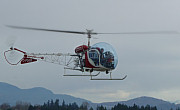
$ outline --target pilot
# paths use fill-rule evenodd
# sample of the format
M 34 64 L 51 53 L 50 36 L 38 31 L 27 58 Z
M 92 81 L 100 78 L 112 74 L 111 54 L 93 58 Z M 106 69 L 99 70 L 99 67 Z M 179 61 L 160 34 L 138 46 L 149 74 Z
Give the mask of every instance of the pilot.
M 102 47 L 100 51 L 101 58 L 104 58 L 103 54 L 104 50 Z

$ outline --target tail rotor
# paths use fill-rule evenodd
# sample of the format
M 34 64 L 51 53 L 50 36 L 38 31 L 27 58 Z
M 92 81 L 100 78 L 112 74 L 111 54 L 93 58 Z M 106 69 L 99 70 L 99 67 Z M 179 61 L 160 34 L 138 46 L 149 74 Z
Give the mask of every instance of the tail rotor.
M 6 44 L 9 49 L 10 50 L 8 50 L 4 52 L 4 56 L 6 60 L 9 64 L 14 65 L 18 64 L 21 59 L 23 58 L 23 54 L 15 50 L 14 49 L 14 45 L 17 39 L 17 37 L 11 36 L 12 37 L 8 37 L 5 43 L 6 43 Z

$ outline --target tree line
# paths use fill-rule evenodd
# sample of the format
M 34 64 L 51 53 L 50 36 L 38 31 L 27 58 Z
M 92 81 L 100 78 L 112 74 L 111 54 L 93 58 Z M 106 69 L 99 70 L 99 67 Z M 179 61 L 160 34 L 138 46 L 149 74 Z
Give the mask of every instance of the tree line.
M 21 102 L 17 102 L 15 106 L 10 106 L 9 104 L 5 103 L 0 105 L 0 110 L 157 110 L 157 107 L 155 106 L 153 107 L 149 105 L 143 106 L 139 106 L 135 104 L 133 106 L 129 106 L 122 104 L 119 103 L 110 109 L 108 109 L 105 107 L 101 105 L 96 107 L 97 108 L 90 107 L 88 103 L 87 102 L 83 102 L 79 107 L 78 104 L 74 102 L 75 103 L 72 103 L 66 104 L 64 100 L 63 100 L 62 104 L 59 103 L 59 99 L 54 100 L 56 101 L 51 100 L 47 100 L 49 101 L 47 102 L 42 105 L 32 105 L 29 103 Z M 179 108 L 175 110 L 180 110 Z M 173 110 L 172 108 L 171 110 Z
M 86 102 L 85 102 L 79 106 L 75 103 L 75 102 L 71 104 L 72 103 L 68 104 L 65 104 L 65 102 L 64 100 L 60 106 L 59 101 L 60 100 L 56 99 L 55 102 L 53 100 L 49 101 L 48 102 L 43 104 L 44 105 L 36 105 L 34 106 L 30 105 L 28 110 L 107 110 L 107 108 L 101 105 L 102 106 L 97 106 L 96 109 L 94 109 L 91 107 L 88 106 L 90 105 Z M 113 110 L 157 110 L 157 108 L 155 107 L 151 107 L 150 105 L 144 106 L 146 107 L 142 106 L 140 107 L 134 104 L 133 106 L 129 106 L 122 104 L 118 104 L 116 105 L 110 109 Z

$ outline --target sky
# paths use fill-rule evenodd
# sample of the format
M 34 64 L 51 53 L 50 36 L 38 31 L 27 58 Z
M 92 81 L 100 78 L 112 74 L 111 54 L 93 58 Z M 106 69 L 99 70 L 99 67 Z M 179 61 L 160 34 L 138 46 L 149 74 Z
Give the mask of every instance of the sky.
M 112 45 L 118 54 L 118 64 L 112 75 L 115 78 L 120 78 L 126 75 L 129 77 L 122 81 L 92 81 L 87 77 L 63 77 L 63 66 L 43 62 L 39 62 L 31 64 L 12 66 L 7 63 L 4 58 L 4 52 L 9 48 L 6 42 L 8 38 L 17 38 L 14 46 L 27 52 L 42 53 L 51 53 L 55 52 L 68 53 L 74 53 L 74 49 L 78 46 L 83 44 L 87 44 L 87 36 L 83 35 L 79 35 L 47 32 L 10 29 L 4 25 L 10 25 L 55 29 L 77 31 L 86 31 L 86 29 L 92 29 L 96 32 L 103 32 L 107 33 L 120 32 L 136 32 L 159 31 L 176 31 L 180 32 L 180 13 L 179 0 L 97 0 L 50 0 L 31 0 L 27 1 L 23 0 L 18 0 L 14 1 L 10 0 L 1 0 L 0 3 L 0 82 L 5 82 L 16 86 L 23 89 L 38 87 L 43 87 L 48 89 L 57 94 L 66 94 L 86 99 L 95 102 L 123 101 L 141 96 L 148 96 L 158 98 L 172 102 L 180 100 L 180 81 L 180 42 L 179 44 L 180 34 L 174 34 L 124 35 L 95 35 L 96 39 L 91 39 L 91 45 L 100 42 L 106 42 Z M 77 71 L 67 71 L 71 74 L 80 73 Z M 100 77 L 107 77 L 103 72 Z

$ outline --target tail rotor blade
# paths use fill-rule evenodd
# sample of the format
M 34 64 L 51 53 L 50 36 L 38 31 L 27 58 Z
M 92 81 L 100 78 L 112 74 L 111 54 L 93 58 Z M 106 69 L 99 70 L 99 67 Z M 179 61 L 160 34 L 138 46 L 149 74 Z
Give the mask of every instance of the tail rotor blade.
M 13 47 L 17 39 L 17 37 L 13 36 L 11 36 L 7 38 L 6 43 L 6 44 L 8 47 L 9 48 Z

